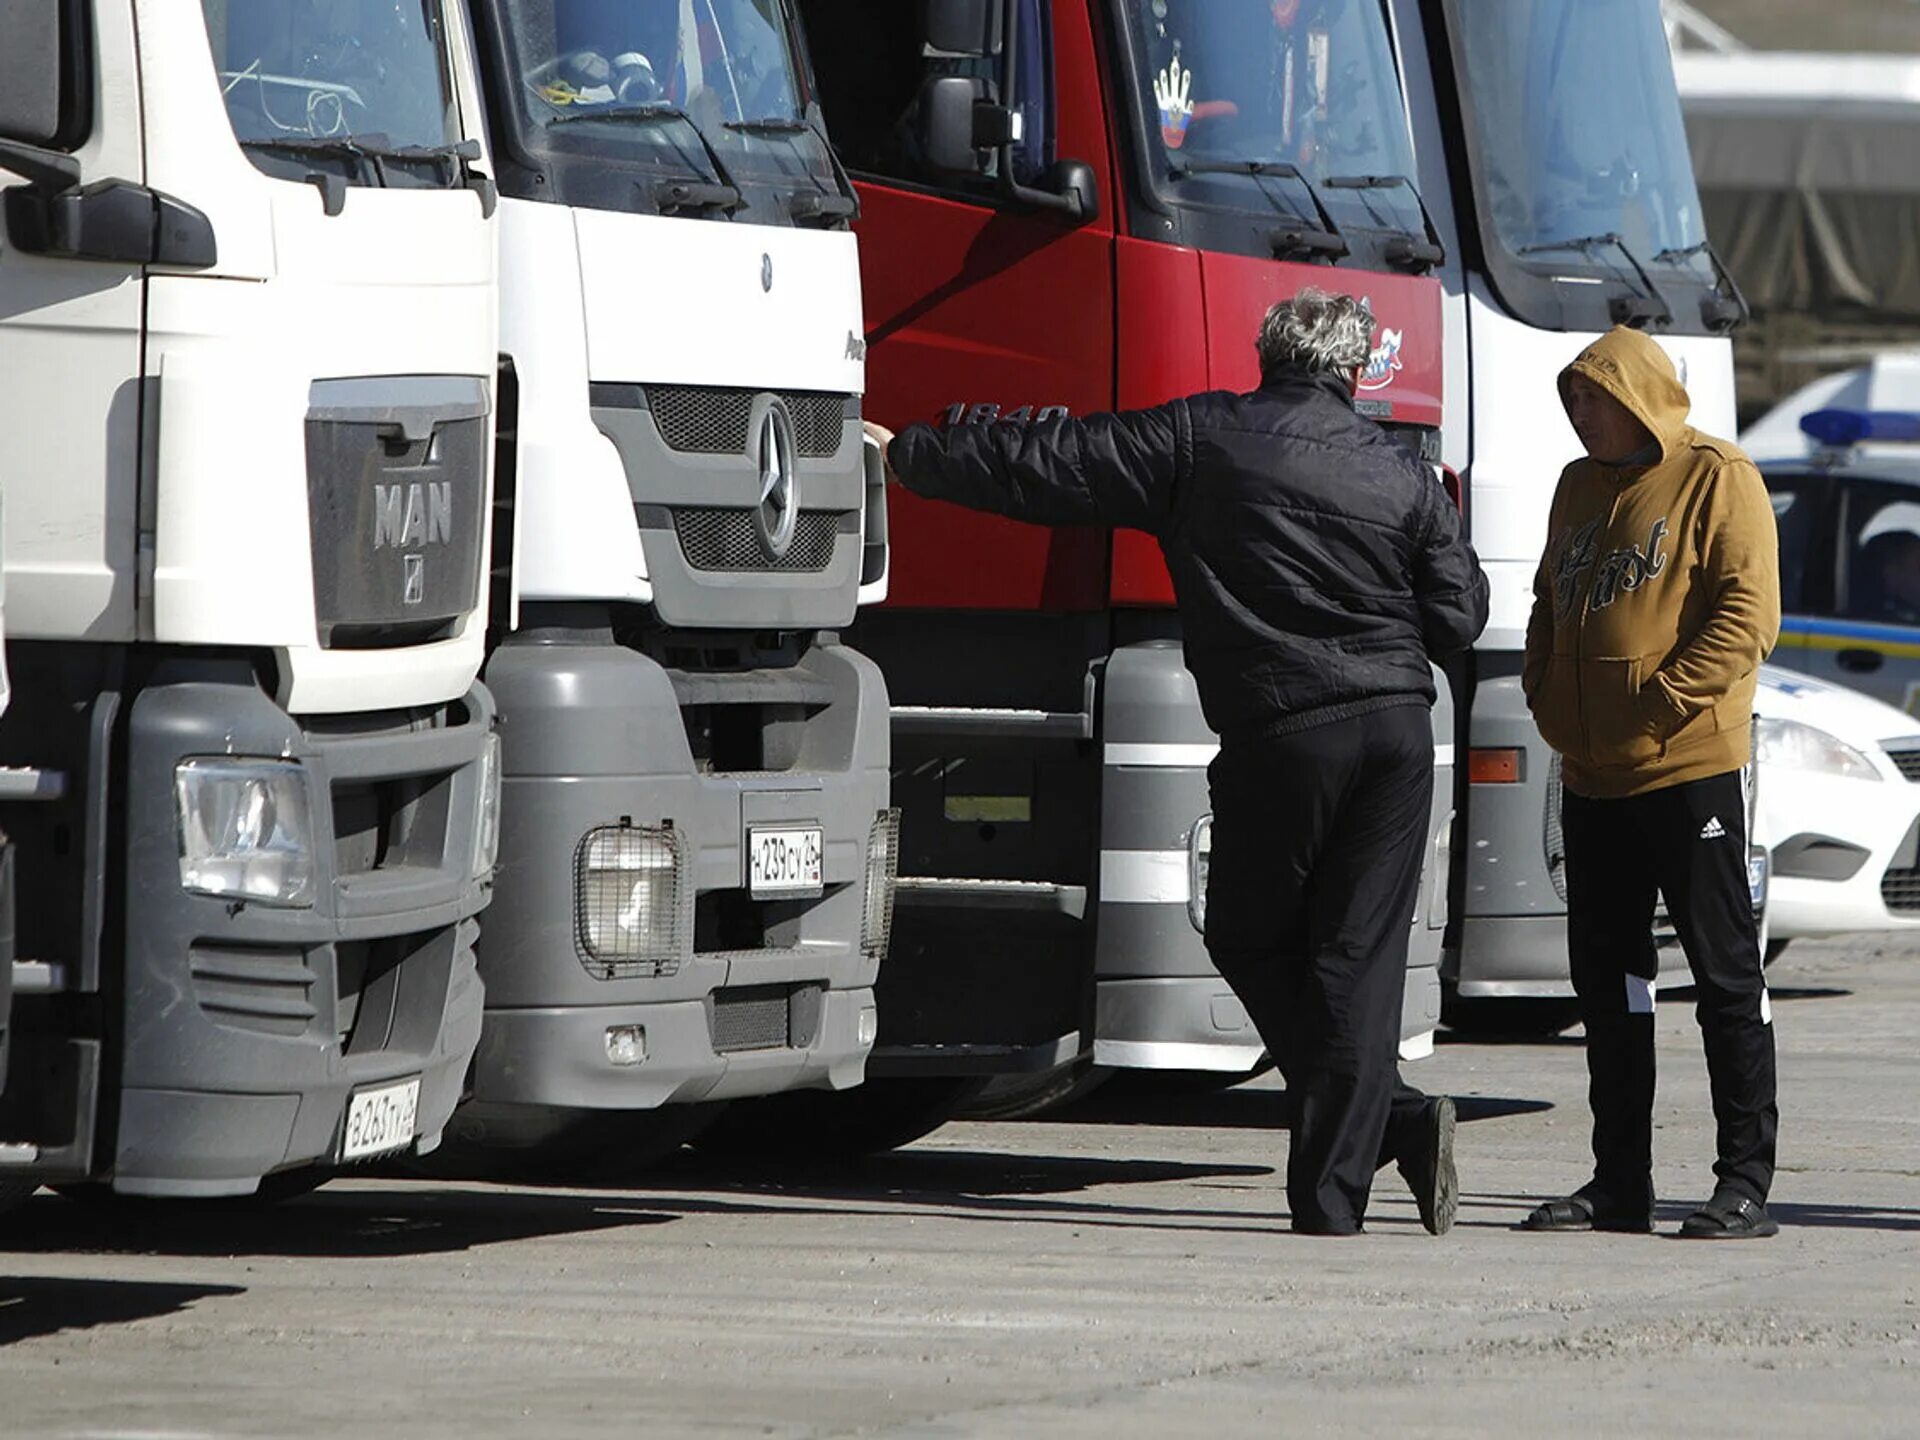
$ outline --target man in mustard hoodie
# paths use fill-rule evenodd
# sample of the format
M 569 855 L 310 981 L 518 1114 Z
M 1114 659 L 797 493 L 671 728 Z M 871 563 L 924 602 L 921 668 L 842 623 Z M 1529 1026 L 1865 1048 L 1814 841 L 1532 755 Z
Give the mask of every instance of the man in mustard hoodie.
M 1749 897 L 1743 768 L 1748 761 L 1757 668 L 1776 642 L 1780 618 L 1777 538 L 1769 498 L 1754 464 L 1734 445 L 1687 426 L 1689 399 L 1664 351 L 1646 335 L 1619 326 L 1588 347 L 1558 378 L 1562 402 L 1588 455 L 1565 467 L 1555 494 L 1527 637 L 1522 683 L 1541 736 L 1562 756 L 1570 969 L 1587 1035 L 1595 1177 L 1572 1196 L 1539 1205 L 1523 1223 L 1533 1230 L 1651 1230 L 1653 1205 L 1654 986 L 1658 963 L 1651 930 L 1657 892 L 1664 897 L 1695 980 L 1717 1130 L 1716 1192 L 1680 1229 L 1689 1238 L 1746 1238 L 1778 1233 L 1765 1205 L 1774 1169 L 1777 1118 L 1774 1045 L 1757 931 Z

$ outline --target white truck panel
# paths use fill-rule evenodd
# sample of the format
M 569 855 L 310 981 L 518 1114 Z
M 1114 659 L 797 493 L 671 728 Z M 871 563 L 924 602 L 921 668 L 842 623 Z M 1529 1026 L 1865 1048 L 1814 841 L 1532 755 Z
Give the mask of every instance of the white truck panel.
M 617 449 L 592 422 L 580 258 L 572 210 L 556 205 L 507 199 L 501 202 L 502 351 L 514 364 L 518 390 L 514 574 L 516 599 L 609 599 L 644 603 L 653 599 L 630 489 Z
M 575 212 L 581 271 L 592 304 L 585 317 L 591 379 L 612 382 L 644 382 L 861 393 L 864 385 L 864 341 L 856 239 L 849 233 L 583 211 Z

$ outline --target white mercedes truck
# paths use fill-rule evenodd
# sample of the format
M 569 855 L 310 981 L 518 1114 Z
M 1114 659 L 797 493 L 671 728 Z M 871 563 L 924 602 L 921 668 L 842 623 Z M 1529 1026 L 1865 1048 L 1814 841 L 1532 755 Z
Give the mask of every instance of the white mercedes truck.
M 887 584 L 884 475 L 860 427 L 865 355 L 852 191 L 826 142 L 798 27 L 788 0 L 471 0 L 500 189 L 502 314 L 495 629 L 485 680 L 500 702 L 504 787 L 499 893 L 479 948 L 487 1008 L 472 1097 L 454 1132 L 471 1146 L 551 1154 L 589 1116 L 859 1083 L 877 1026 L 873 987 L 889 927 L 897 825 L 889 806 L 889 701 L 878 669 L 836 636 Z
M 495 206 L 463 18 L 450 0 L 0 0 L 0 478 L 15 701 L 0 724 L 0 816 L 32 903 L 18 933 L 7 1089 L 0 1103 L 0 1181 L 106 1185 L 123 1194 L 213 1196 L 294 1191 L 353 1161 L 435 1144 L 460 1094 L 482 1019 L 473 943 L 489 884 L 498 805 L 492 702 L 481 685 L 495 355 Z

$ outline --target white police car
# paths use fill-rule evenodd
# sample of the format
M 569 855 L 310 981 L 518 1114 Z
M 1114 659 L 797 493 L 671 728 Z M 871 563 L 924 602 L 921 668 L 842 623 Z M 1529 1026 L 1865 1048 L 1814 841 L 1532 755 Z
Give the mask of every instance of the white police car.
M 1768 847 L 1768 926 L 1774 947 L 1789 939 L 1847 932 L 1920 927 L 1920 720 L 1864 694 L 1774 665 L 1765 665 L 1756 694 L 1757 808 L 1753 832 Z
M 1846 386 L 1871 403 L 1888 396 L 1920 404 L 1920 372 L 1891 356 L 1864 369 L 1815 383 L 1832 393 L 1820 408 L 1790 410 L 1823 398 L 1812 386 L 1765 418 L 1743 437 L 1761 468 L 1773 502 L 1781 545 L 1782 630 L 1772 661 L 1866 693 L 1920 717 L 1920 411 L 1865 409 L 1831 403 L 1847 397 Z

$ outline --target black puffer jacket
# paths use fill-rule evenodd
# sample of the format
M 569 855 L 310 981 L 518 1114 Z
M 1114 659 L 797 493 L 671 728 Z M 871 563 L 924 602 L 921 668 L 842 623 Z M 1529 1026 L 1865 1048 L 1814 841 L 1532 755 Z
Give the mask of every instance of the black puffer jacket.
M 1224 737 L 1289 731 L 1392 705 L 1435 699 L 1428 661 L 1467 648 L 1487 618 L 1487 581 L 1461 532 L 1459 514 L 1431 473 L 1397 446 L 1377 424 L 1355 413 L 1345 387 L 1332 378 L 1289 374 L 1249 394 L 1207 393 L 1144 411 L 1040 423 L 908 428 L 895 439 L 888 457 L 900 479 L 915 492 L 1041 524 L 1100 524 L 1138 528 L 1158 536 L 1173 577 L 1187 656 L 1209 726 Z

